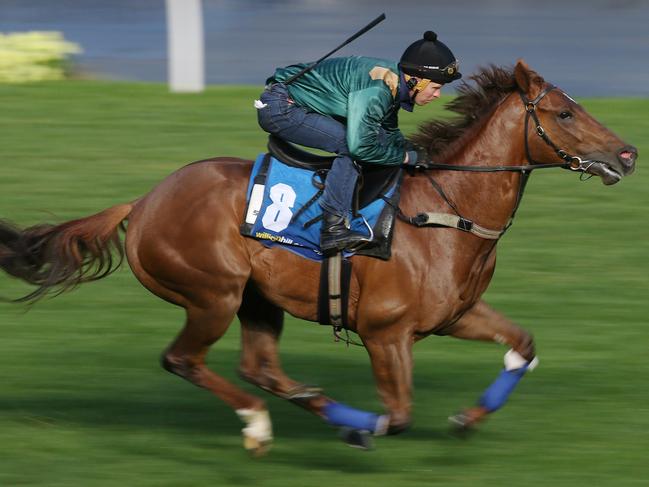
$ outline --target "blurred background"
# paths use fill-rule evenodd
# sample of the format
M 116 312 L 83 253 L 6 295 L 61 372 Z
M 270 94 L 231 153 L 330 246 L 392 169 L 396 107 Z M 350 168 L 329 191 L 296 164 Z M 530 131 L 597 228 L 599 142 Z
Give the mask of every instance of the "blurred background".
M 255 157 L 266 148 L 266 134 L 258 127 L 252 103 L 276 66 L 318 59 L 384 11 L 388 19 L 340 52 L 398 59 L 406 46 L 432 28 L 459 58 L 465 76 L 485 64 L 511 65 L 521 56 L 546 79 L 566 89 L 599 121 L 639 148 L 637 171 L 614 186 L 606 187 L 596 177 L 584 182 L 567 170 L 540 172 L 531 178 L 514 225 L 499 243 L 497 270 L 485 300 L 534 334 L 541 365 L 523 380 L 509 402 L 466 442 L 448 435 L 446 417 L 473 403 L 501 369 L 504 347 L 432 336 L 416 345 L 412 430 L 397 437 L 378 438 L 374 452 L 350 451 L 330 426 L 288 403 L 241 382 L 236 373 L 241 339 L 236 321 L 210 352 L 207 362 L 216 372 L 267 401 L 277 437 L 269 457 L 253 462 L 242 449 L 241 424 L 229 406 L 159 368 L 159 357 L 184 323 L 183 311 L 158 299 L 139 284 L 126 264 L 110 277 L 29 307 L 0 302 L 0 486 L 60 487 L 325 486 L 419 487 L 427 485 L 479 487 L 519 484 L 531 487 L 646 486 L 649 478 L 649 363 L 646 358 L 649 341 L 649 224 L 649 177 L 643 167 L 649 150 L 649 3 L 645 0 L 449 0 L 445 1 L 325 0 L 203 0 L 206 89 L 198 93 L 173 93 L 168 87 L 165 0 L 0 0 L 0 217 L 22 226 L 71 220 L 141 196 L 175 170 L 192 161 L 217 156 Z M 329 328 L 287 317 L 280 351 L 285 370 L 297 380 L 322 386 L 331 396 L 360 409 L 381 411 L 366 351 L 334 342 Z M 400 115 L 401 130 L 411 135 L 424 120 L 449 116 L 442 106 L 454 96 L 450 86 L 440 102 Z M 0 297 L 16 298 L 30 289 L 1 274 Z
M 649 65 L 647 61 L 649 2 L 642 0 L 466 0 L 440 1 L 402 0 L 398 2 L 383 0 L 203 0 L 204 12 L 206 79 L 209 84 L 260 84 L 278 66 L 318 59 L 382 12 L 386 12 L 387 20 L 343 50 L 340 54 L 355 54 L 398 59 L 407 45 L 418 39 L 425 30 L 434 29 L 460 60 L 463 72 L 472 73 L 478 66 L 490 63 L 509 65 L 522 56 L 533 67 L 564 89 L 579 96 L 644 96 L 649 94 Z M 62 32 L 66 38 L 82 46 L 84 52 L 75 59 L 81 73 L 99 78 L 163 82 L 166 78 L 166 42 L 165 1 L 158 0 L 0 0 L 0 31 L 53 30 Z

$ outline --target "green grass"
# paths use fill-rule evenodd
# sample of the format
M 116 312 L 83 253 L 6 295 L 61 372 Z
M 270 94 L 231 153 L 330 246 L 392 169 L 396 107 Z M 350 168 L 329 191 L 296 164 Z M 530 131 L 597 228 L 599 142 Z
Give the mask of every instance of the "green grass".
M 182 311 L 155 298 L 139 285 L 126 266 L 110 278 L 26 309 L 7 304 L 0 305 L 0 486 L 302 486 L 344 485 L 371 486 L 583 486 L 646 486 L 649 421 L 647 299 L 649 285 L 647 207 L 649 178 L 641 165 L 634 175 L 613 187 L 604 187 L 596 178 L 582 184 L 574 174 L 557 170 L 533 175 L 514 227 L 500 244 L 498 269 L 486 299 L 535 334 L 542 365 L 522 382 L 509 404 L 467 442 L 446 435 L 446 415 L 472 403 L 499 371 L 504 350 L 498 346 L 431 337 L 415 347 L 414 428 L 402 436 L 378 439 L 374 452 L 353 451 L 336 439 L 335 431 L 307 413 L 242 383 L 242 387 L 268 400 L 277 439 L 269 457 L 251 461 L 241 447 L 240 424 L 233 412 L 209 394 L 161 370 L 158 356 L 183 323 Z M 200 95 L 171 95 L 163 85 L 67 82 L 0 88 L 0 216 L 24 225 L 83 216 L 145 193 L 164 176 L 185 163 L 216 155 L 254 156 L 265 148 L 265 136 L 256 124 L 252 102 L 259 90 L 248 87 L 215 87 Z M 364 350 L 333 343 L 327 328 L 288 318 L 282 346 L 285 369 L 296 378 L 325 387 L 330 395 L 359 408 L 380 409 Z M 648 154 L 649 100 L 599 99 L 582 101 L 597 118 Z M 236 382 L 239 330 L 234 325 L 208 356 L 211 367 Z M 441 114 L 439 105 L 400 116 L 404 132 L 411 132 L 420 120 Z M 27 288 L 1 276 L 0 295 L 17 296 Z

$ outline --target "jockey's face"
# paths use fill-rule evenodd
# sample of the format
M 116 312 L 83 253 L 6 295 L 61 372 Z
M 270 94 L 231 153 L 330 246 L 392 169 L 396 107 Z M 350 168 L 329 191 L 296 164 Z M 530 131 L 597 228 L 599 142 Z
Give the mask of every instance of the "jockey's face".
M 441 89 L 443 85 L 432 81 L 426 85 L 426 87 L 417 94 L 414 100 L 415 104 L 419 106 L 423 106 L 436 99 L 440 97 L 441 93 Z

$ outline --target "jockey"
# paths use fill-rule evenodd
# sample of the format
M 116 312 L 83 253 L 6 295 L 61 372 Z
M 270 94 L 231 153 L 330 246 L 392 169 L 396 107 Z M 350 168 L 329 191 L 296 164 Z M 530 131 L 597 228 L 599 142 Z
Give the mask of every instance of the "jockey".
M 289 84 L 283 83 L 307 66 L 302 64 L 277 69 L 272 77 L 268 79 L 266 88 L 257 104 L 259 125 L 266 131 L 290 142 L 327 151 L 338 155 L 326 177 L 326 187 L 319 203 L 323 210 L 323 224 L 320 243 L 323 251 L 328 252 L 352 248 L 368 240 L 367 236 L 350 230 L 352 198 L 359 172 L 353 160 L 368 164 L 392 165 L 415 164 L 426 158 L 408 143 L 399 129 L 397 114 L 399 107 L 411 112 L 415 105 L 424 105 L 438 98 L 443 85 L 461 78 L 456 58 L 447 46 L 439 40 L 434 32 L 427 31 L 421 39 L 411 44 L 404 52 L 398 64 L 387 60 L 357 56 L 327 59 Z

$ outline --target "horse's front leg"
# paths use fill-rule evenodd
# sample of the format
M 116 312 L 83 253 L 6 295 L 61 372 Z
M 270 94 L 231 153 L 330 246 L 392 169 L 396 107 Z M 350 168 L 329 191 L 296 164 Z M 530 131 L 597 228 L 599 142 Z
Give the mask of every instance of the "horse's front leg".
M 444 333 L 457 338 L 476 340 L 491 341 L 511 346 L 510 350 L 505 354 L 504 367 L 497 378 L 485 391 L 478 401 L 477 405 L 449 418 L 454 427 L 464 430 L 473 427 L 487 416 L 503 406 L 524 374 L 535 367 L 538 362 L 536 358 L 533 338 L 531 334 L 516 325 L 506 317 L 492 308 L 483 301 L 480 301 Z
M 391 329 L 388 329 L 362 336 L 365 345 L 370 357 L 377 388 L 384 405 L 389 415 L 388 434 L 397 434 L 409 428 L 411 417 L 412 371 L 413 367 L 412 355 L 413 337 L 407 333 L 393 333 Z

